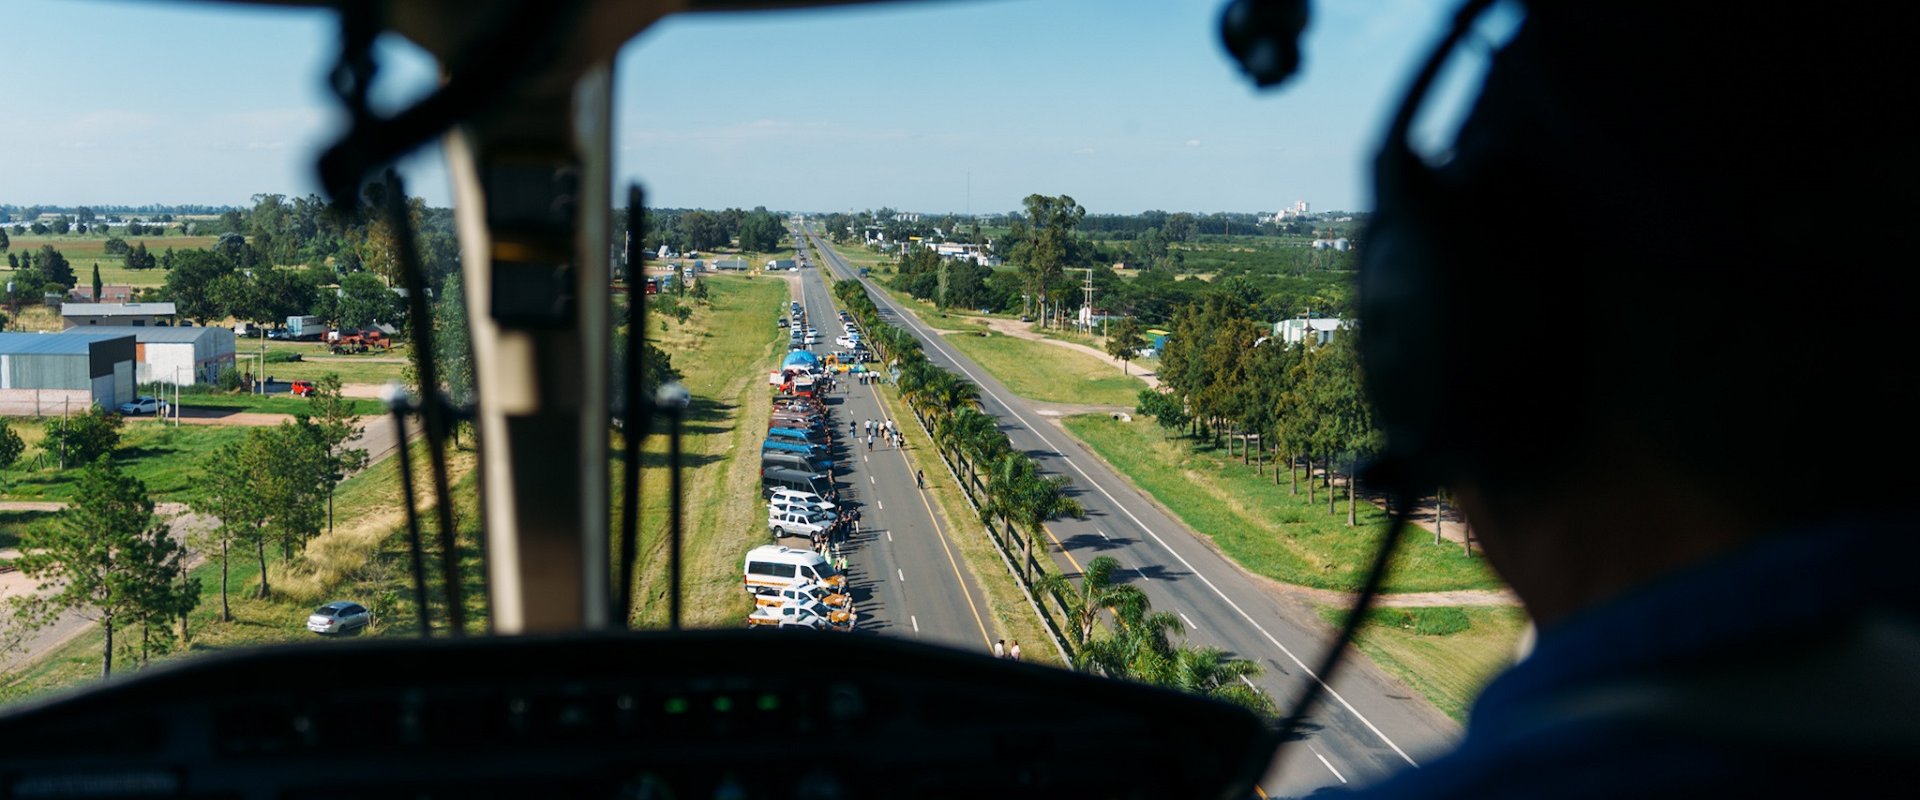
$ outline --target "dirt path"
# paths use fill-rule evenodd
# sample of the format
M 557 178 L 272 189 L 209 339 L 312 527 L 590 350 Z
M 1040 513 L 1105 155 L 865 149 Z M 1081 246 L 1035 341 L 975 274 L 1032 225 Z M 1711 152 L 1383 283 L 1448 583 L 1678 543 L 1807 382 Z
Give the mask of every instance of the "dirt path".
M 1161 385 L 1155 373 L 1121 361 L 1094 347 L 1044 336 L 1032 330 L 1032 323 L 1023 323 L 1016 320 L 988 317 L 970 317 L 976 324 L 983 320 L 989 328 L 997 332 L 1018 338 L 1050 344 L 1089 355 L 1107 363 L 1131 376 L 1141 379 L 1151 388 L 1158 389 Z M 938 331 L 944 335 L 966 331 L 944 331 Z

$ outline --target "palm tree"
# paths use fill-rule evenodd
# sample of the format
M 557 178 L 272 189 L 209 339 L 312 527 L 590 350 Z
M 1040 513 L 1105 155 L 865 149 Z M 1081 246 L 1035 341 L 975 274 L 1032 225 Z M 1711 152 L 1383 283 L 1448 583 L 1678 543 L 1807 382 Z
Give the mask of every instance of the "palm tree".
M 1097 671 L 1110 677 L 1129 679 L 1159 685 L 1158 677 L 1168 674 L 1174 651 L 1171 634 L 1185 632 L 1181 620 L 1174 614 L 1167 612 L 1152 612 L 1143 595 L 1140 602 L 1114 607 L 1114 627 L 1108 636 L 1091 639 L 1080 648 L 1075 657 L 1075 667 L 1082 671 Z
M 1112 576 L 1120 565 L 1114 558 L 1102 555 L 1089 562 L 1077 588 L 1061 573 L 1044 574 L 1036 584 L 1037 588 L 1052 593 L 1067 610 L 1075 627 L 1075 650 L 1082 649 L 1090 639 L 1103 611 L 1112 611 L 1117 615 L 1145 608 L 1148 602 L 1144 594 L 1137 586 L 1112 583 Z
M 1033 545 L 1046 520 L 1064 515 L 1079 516 L 1085 512 L 1078 502 L 1066 496 L 1064 490 L 1069 482 L 1064 476 L 1042 476 L 1034 461 L 1023 454 L 1010 452 L 1004 454 L 994 463 L 988 489 L 989 508 L 1012 527 L 1023 528 L 1023 573 L 1030 582 Z
M 1212 647 L 1180 647 L 1173 652 L 1168 671 L 1159 685 L 1240 705 L 1260 714 L 1270 716 L 1274 711 L 1271 701 L 1246 681 L 1261 674 L 1261 669 L 1255 662 L 1231 658 L 1222 650 Z

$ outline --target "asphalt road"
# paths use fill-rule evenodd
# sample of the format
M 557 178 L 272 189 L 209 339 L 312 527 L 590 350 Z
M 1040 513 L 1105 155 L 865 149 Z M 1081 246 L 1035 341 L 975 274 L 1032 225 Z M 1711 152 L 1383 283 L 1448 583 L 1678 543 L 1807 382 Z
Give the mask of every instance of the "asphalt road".
M 856 630 L 966 648 L 990 648 L 992 627 L 983 592 L 962 569 L 943 522 L 931 507 L 931 499 L 916 487 L 914 471 L 938 467 L 937 455 L 894 449 L 877 439 L 870 451 L 862 435 L 856 442 L 850 423 L 886 419 L 874 387 L 845 377 L 827 401 L 836 430 L 836 476 L 843 504 L 859 507 L 863 519 L 847 548 L 852 596 L 859 611 Z M 830 293 L 816 268 L 801 269 L 795 299 L 803 304 L 810 322 L 820 333 L 823 344 L 812 349 L 822 353 L 838 349 L 828 344 L 843 333 Z
M 980 386 L 983 410 L 998 419 L 1014 447 L 1037 459 L 1044 471 L 1069 477 L 1069 492 L 1087 509 L 1085 520 L 1061 519 L 1048 524 L 1052 556 L 1075 578 L 1082 564 L 1101 554 L 1116 558 L 1123 578 L 1144 589 L 1156 610 L 1176 612 L 1185 623 L 1188 644 L 1217 647 L 1261 665 L 1265 673 L 1251 682 L 1284 709 L 1312 682 L 1320 681 L 1312 672 L 1333 634 L 1306 608 L 1283 602 L 1173 519 L 1004 386 L 876 288 L 868 290 L 886 320 L 913 332 L 934 364 L 955 371 Z M 1357 656 L 1348 660 L 1305 729 L 1306 733 L 1272 768 L 1261 787 L 1274 796 L 1301 796 L 1323 786 L 1360 785 L 1418 764 L 1422 758 L 1448 747 L 1459 733 L 1456 725 L 1404 686 Z M 837 253 L 814 237 L 828 268 L 847 278 L 861 280 Z

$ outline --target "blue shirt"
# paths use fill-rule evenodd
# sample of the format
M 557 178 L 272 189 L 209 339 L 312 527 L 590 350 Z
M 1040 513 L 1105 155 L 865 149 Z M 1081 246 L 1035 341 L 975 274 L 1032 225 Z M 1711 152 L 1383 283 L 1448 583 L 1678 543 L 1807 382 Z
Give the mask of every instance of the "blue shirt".
M 1566 619 L 1541 633 L 1533 654 L 1491 682 L 1474 705 L 1465 737 L 1453 753 L 1357 793 L 1362 797 L 1408 798 L 1592 797 L 1596 798 L 1878 795 L 1875 787 L 1900 786 L 1902 796 L 1920 795 L 1912 770 L 1920 765 L 1920 630 L 1914 594 L 1920 551 L 1913 524 L 1832 527 L 1764 538 L 1736 552 L 1673 573 Z

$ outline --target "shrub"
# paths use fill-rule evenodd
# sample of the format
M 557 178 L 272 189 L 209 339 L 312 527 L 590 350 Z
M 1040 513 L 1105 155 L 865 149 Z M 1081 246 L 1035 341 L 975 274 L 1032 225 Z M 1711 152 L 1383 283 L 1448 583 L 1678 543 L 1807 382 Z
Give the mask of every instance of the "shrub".
M 221 389 L 228 391 L 238 391 L 242 386 L 242 377 L 235 366 L 230 365 L 223 367 L 218 377 L 218 384 Z

